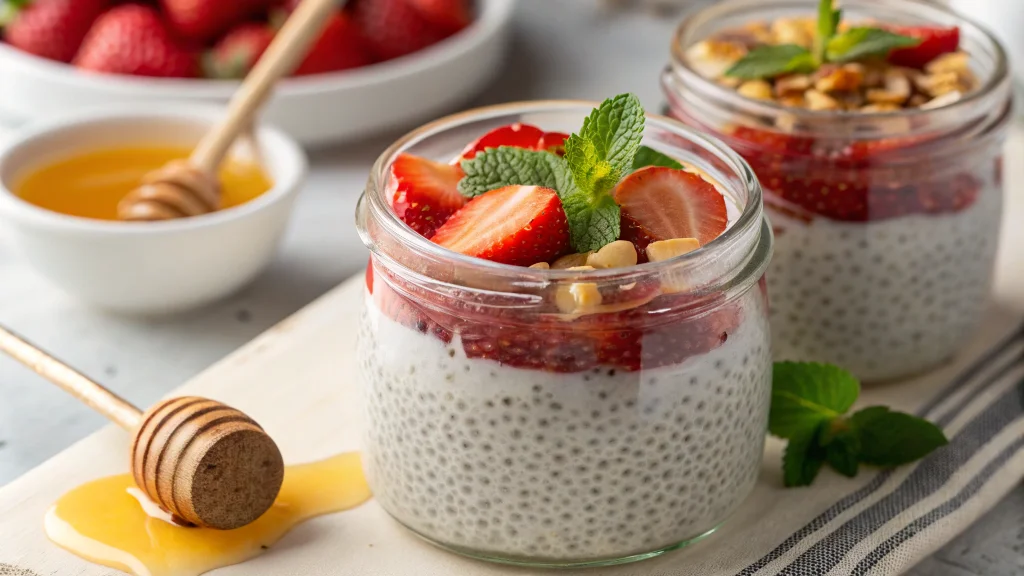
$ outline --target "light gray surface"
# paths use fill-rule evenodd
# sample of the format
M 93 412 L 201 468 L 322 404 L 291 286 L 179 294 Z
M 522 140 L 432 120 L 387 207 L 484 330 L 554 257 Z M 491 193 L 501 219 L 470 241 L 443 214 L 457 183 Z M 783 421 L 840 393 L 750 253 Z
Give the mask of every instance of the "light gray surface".
M 280 256 L 257 282 L 233 298 L 191 314 L 161 320 L 114 317 L 83 308 L 30 272 L 0 240 L 0 320 L 140 405 L 146 405 L 364 267 L 367 256 L 352 226 L 353 209 L 371 163 L 396 134 L 357 144 L 313 153 L 311 179 L 301 198 Z M 511 60 L 501 79 L 475 102 L 480 104 L 536 98 L 599 99 L 628 90 L 638 94 L 649 109 L 656 110 L 663 103 L 656 78 L 665 62 L 673 19 L 658 19 L 644 12 L 613 15 L 598 8 L 594 0 L 520 0 Z M 0 357 L 0 486 L 11 480 L 104 424 L 102 419 L 13 362 Z M 1024 488 L 1020 488 L 1001 506 L 912 573 L 918 576 L 1024 576 Z

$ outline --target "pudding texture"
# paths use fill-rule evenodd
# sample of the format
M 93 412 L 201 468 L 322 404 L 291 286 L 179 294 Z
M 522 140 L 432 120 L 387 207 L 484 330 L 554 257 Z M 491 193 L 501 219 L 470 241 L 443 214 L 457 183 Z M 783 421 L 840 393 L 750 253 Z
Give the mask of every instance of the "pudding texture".
M 620 366 L 593 366 L 571 371 L 512 366 L 491 358 L 466 355 L 475 349 L 455 333 L 450 337 L 388 317 L 369 292 L 360 325 L 359 354 L 368 415 L 364 464 L 376 499 L 392 516 L 427 539 L 471 555 L 514 561 L 571 563 L 618 559 L 672 547 L 712 531 L 750 493 L 759 471 L 770 401 L 771 361 L 766 306 L 762 289 L 751 290 L 728 304 L 741 312 L 717 346 L 674 363 L 636 369 Z

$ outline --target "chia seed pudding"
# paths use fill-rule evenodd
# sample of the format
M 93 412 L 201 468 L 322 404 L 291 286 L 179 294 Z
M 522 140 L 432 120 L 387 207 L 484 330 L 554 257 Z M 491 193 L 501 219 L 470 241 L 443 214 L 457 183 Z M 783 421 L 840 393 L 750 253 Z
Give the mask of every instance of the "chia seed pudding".
M 765 189 L 765 206 L 776 234 L 777 248 L 768 275 L 775 360 L 832 362 L 869 381 L 889 380 L 925 371 L 952 356 L 975 329 L 988 302 L 1001 217 L 1001 150 L 1012 108 L 1005 53 L 991 35 L 950 10 L 915 0 L 839 0 L 844 17 L 835 34 L 868 25 L 914 42 L 854 61 L 827 62 L 815 68 L 754 79 L 734 77 L 736 66 L 751 53 L 785 44 L 792 50 L 814 50 L 818 27 L 808 4 L 789 0 L 728 0 L 693 15 L 682 24 L 674 41 L 674 62 L 662 78 L 672 115 L 699 129 L 715 133 L 750 163 Z
M 361 234 L 373 251 L 357 347 L 367 412 L 364 465 L 377 501 L 398 521 L 434 544 L 485 560 L 536 566 L 605 565 L 650 558 L 711 533 L 750 494 L 760 469 L 771 390 L 771 351 L 764 271 L 771 253 L 771 231 L 762 214 L 759 185 L 741 159 L 726 148 L 661 117 L 648 116 L 643 143 L 683 163 L 687 168 L 637 169 L 614 191 L 631 226 L 622 239 L 593 252 L 549 254 L 543 266 L 497 264 L 444 248 L 452 227 L 472 216 L 475 199 L 439 218 L 423 218 L 414 194 L 404 188 L 408 173 L 446 174 L 441 164 L 415 165 L 411 152 L 449 159 L 471 138 L 488 141 L 496 131 L 521 140 L 526 120 L 568 133 L 590 110 L 579 103 L 544 102 L 482 109 L 428 126 L 398 142 L 380 159 L 356 214 Z M 689 239 L 650 226 L 636 195 L 652 189 L 675 195 L 671 182 L 699 182 L 701 221 Z M 544 216 L 551 214 L 542 191 L 521 187 L 487 192 L 493 202 L 545 202 Z M 705 238 L 710 193 L 717 196 L 721 230 Z M 530 228 L 544 227 L 544 243 L 559 239 L 553 224 L 533 219 Z M 627 264 L 600 268 L 626 253 Z M 474 246 L 460 239 L 460 250 L 472 251 Z

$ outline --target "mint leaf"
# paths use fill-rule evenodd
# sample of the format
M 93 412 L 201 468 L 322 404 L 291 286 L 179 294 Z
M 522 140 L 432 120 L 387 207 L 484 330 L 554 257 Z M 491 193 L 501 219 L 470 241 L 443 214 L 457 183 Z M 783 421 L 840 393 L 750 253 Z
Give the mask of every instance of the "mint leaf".
M 859 382 L 849 373 L 835 366 L 813 363 L 779 362 L 774 364 L 772 398 L 769 420 L 769 431 L 776 436 L 792 439 L 811 430 L 817 430 L 820 425 L 841 416 L 852 406 L 860 391 Z
M 825 449 L 819 445 L 817 428 L 806 430 L 790 439 L 785 449 L 783 457 L 783 470 L 784 484 L 787 487 L 808 486 L 813 482 L 825 461 L 826 455 Z
M 726 76 L 748 80 L 777 77 L 784 74 L 802 72 L 811 72 L 817 68 L 817 64 L 812 54 L 801 46 L 790 44 L 783 44 L 759 47 L 749 52 L 725 72 Z
M 684 165 L 672 158 L 652 148 L 641 145 L 634 158 L 632 166 L 633 171 L 646 167 L 653 166 L 658 166 L 676 169 L 684 169 Z
M 637 96 L 628 93 L 606 100 L 586 118 L 578 136 L 593 143 L 598 160 L 608 161 L 619 174 L 623 174 L 630 169 L 642 139 L 645 122 L 644 110 Z
M 607 193 L 618 181 L 622 174 L 600 156 L 594 142 L 573 133 L 565 142 L 565 154 L 564 158 L 578 192 L 591 197 Z
M 858 471 L 861 448 L 860 439 L 855 429 L 850 425 L 849 421 L 843 418 L 838 418 L 826 424 L 820 437 L 820 444 L 825 447 L 827 463 L 838 472 L 848 477 L 855 477 Z
M 885 407 L 877 406 L 863 409 L 850 416 L 850 421 L 856 430 L 861 446 L 860 461 L 877 466 L 892 467 L 915 461 L 925 456 L 934 450 L 949 443 L 941 429 L 926 420 L 904 413 L 892 411 Z
M 579 252 L 585 252 L 599 249 L 619 237 L 621 213 L 620 208 L 611 196 L 606 194 L 592 198 L 582 194 L 575 194 L 563 200 L 563 208 L 570 226 L 570 240 L 574 249 Z
M 473 197 L 508 185 L 536 185 L 554 189 L 563 197 L 572 193 L 575 189 L 572 177 L 564 160 L 556 155 L 542 151 L 534 151 L 521 148 L 502 146 L 481 151 L 474 158 L 462 161 L 461 166 L 465 175 L 458 185 L 459 192 L 464 196 Z
M 870 56 L 878 56 L 887 55 L 892 49 L 915 46 L 919 43 L 918 39 L 901 35 L 882 29 L 862 27 L 857 27 L 832 38 L 828 41 L 826 55 L 828 60 L 832 62 L 844 62 L 853 61 Z
M 818 15 L 816 35 L 814 41 L 814 57 L 817 64 L 819 65 L 825 61 L 826 52 L 829 42 L 836 33 L 841 19 L 841 10 L 833 10 L 833 0 L 819 0 Z

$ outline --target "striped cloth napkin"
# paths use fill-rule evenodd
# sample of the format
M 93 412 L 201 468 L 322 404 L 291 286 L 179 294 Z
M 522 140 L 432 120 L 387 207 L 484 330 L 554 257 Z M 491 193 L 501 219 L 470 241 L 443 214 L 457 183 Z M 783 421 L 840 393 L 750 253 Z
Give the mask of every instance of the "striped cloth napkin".
M 951 443 L 913 465 L 885 471 L 862 471 L 854 480 L 825 469 L 810 488 L 783 488 L 780 467 L 782 443 L 772 439 L 766 448 L 764 469 L 753 494 L 716 534 L 688 549 L 637 565 L 585 572 L 611 576 L 875 576 L 900 574 L 941 547 L 995 505 L 1024 479 L 1024 320 L 1019 313 L 998 309 L 989 314 L 980 333 L 953 363 L 915 379 L 864 388 L 858 406 L 882 404 L 927 418 L 945 429 Z

